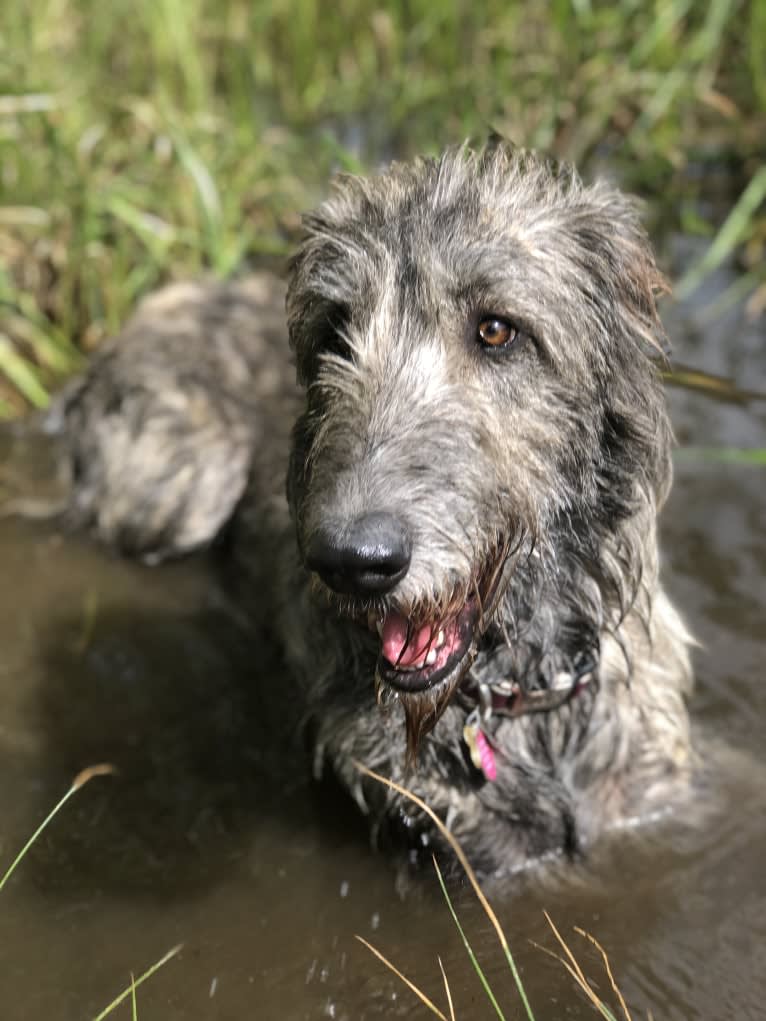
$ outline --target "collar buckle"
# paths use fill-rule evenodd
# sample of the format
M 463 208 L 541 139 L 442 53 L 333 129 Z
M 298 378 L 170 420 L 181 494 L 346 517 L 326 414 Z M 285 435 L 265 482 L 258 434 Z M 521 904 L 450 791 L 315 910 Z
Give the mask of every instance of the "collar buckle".
M 526 715 L 559 709 L 596 679 L 597 658 L 593 651 L 579 655 L 572 670 L 557 673 L 549 687 L 525 691 L 517 681 L 509 678 L 503 678 L 492 684 L 481 682 L 475 683 L 473 689 L 464 693 L 477 714 L 477 718 L 485 727 L 493 715 L 513 719 Z

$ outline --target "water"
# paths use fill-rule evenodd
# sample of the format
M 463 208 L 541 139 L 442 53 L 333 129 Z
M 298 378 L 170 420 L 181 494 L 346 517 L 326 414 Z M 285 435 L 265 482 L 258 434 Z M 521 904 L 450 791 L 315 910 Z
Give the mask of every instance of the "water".
M 210 565 L 184 563 L 156 570 L 125 563 L 77 539 L 62 540 L 47 526 L 8 521 L 0 523 L 0 776 L 0 860 L 7 863 L 82 767 L 102 760 L 117 764 L 119 776 L 95 779 L 68 804 L 0 896 L 0 1010 L 5 1021 L 89 1019 L 168 948 L 183 942 L 184 950 L 138 991 L 138 1017 L 146 1019 L 361 1019 L 429 1016 L 353 936 L 369 939 L 444 1005 L 437 954 L 447 970 L 459 1018 L 493 1017 L 430 875 L 403 893 L 394 868 L 368 847 L 365 828 L 333 789 L 307 784 L 303 764 L 289 763 L 271 705 L 290 691 L 287 680 L 236 632 L 217 608 Z M 595 1016 L 560 964 L 529 942 L 556 947 L 541 911 L 548 910 L 605 996 L 610 990 L 596 953 L 571 927 L 581 925 L 602 942 L 635 1018 L 706 1019 L 763 1017 L 766 1000 L 766 791 L 762 732 L 766 721 L 765 468 L 677 458 L 676 483 L 662 526 L 666 581 L 704 647 L 699 651 L 693 712 L 701 747 L 715 764 L 710 788 L 699 795 L 725 806 L 695 828 L 670 819 L 660 829 L 626 834 L 552 885 L 528 882 L 489 891 L 515 951 L 538 1021 Z M 679 360 L 732 378 L 744 390 L 766 392 L 764 323 L 747 326 L 737 309 L 715 320 L 697 302 L 667 315 Z M 766 401 L 717 401 L 703 393 L 671 388 L 669 398 L 679 440 L 695 446 L 766 446 Z M 460 914 L 511 1018 L 522 1014 L 489 924 L 462 884 L 451 883 Z M 722 278 L 708 285 L 707 299 L 728 282 Z M 128 1003 L 113 1016 L 131 1017 Z

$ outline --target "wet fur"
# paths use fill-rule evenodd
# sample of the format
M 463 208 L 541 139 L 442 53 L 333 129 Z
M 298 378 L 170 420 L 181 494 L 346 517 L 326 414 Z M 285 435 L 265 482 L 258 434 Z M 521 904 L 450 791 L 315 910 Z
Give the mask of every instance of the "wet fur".
M 670 487 L 670 428 L 656 363 L 664 340 L 654 300 L 664 286 L 632 201 L 607 184 L 584 186 L 574 172 L 500 144 L 478 152 L 450 150 L 440 159 L 393 166 L 376 178 L 341 178 L 332 197 L 305 220 L 305 238 L 291 264 L 286 301 L 289 338 L 297 372 L 287 356 L 281 283 L 265 275 L 237 283 L 176 285 L 147 300 L 133 321 L 59 400 L 49 419 L 62 436 L 70 481 L 69 520 L 132 554 L 157 560 L 207 544 L 224 531 L 237 564 L 241 605 L 277 634 L 290 670 L 284 698 L 299 705 L 312 734 L 316 772 L 329 765 L 375 824 L 418 833 L 423 823 L 406 805 L 361 781 L 354 759 L 409 785 L 442 815 L 473 858 L 486 869 L 510 870 L 549 852 L 577 853 L 605 829 L 662 810 L 686 783 L 691 756 L 685 698 L 691 687 L 687 632 L 659 584 L 655 520 Z M 505 586 L 497 610 L 485 621 L 472 674 L 482 680 L 513 677 L 528 691 L 546 686 L 588 649 L 598 653 L 597 680 L 558 711 L 493 722 L 499 778 L 490 784 L 469 764 L 461 738 L 465 714 L 450 690 L 405 697 L 385 691 L 379 708 L 373 679 L 379 640 L 363 625 L 368 611 L 394 607 L 415 620 L 442 619 L 501 571 Z M 390 510 L 404 519 L 414 538 L 410 570 L 390 595 L 371 604 L 331 594 L 301 563 L 313 529 L 373 510 Z M 503 314 L 520 332 L 508 351 L 486 351 L 475 340 L 479 316 Z M 407 768 L 407 742 L 419 748 L 416 769 Z

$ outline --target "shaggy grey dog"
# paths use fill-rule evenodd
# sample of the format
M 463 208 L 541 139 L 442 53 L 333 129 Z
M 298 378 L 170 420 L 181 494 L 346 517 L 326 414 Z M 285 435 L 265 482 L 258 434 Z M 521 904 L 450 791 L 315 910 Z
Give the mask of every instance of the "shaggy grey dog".
M 685 698 L 691 686 L 687 632 L 659 584 L 655 518 L 670 488 L 670 429 L 656 363 L 664 339 L 654 300 L 664 286 L 632 202 L 606 183 L 584 186 L 574 172 L 501 144 L 392 167 L 374 179 L 342 178 L 331 198 L 305 220 L 305 238 L 291 264 L 286 299 L 294 380 L 283 329 L 281 284 L 266 275 L 238 283 L 173 285 L 145 302 L 132 322 L 60 399 L 48 420 L 62 435 L 70 477 L 69 518 L 129 553 L 156 560 L 204 546 L 224 530 L 245 576 L 242 600 L 279 637 L 289 669 L 285 696 L 310 724 L 317 772 L 328 763 L 376 825 L 385 820 L 419 833 L 426 823 L 410 806 L 360 777 L 354 759 L 407 784 L 437 811 L 482 868 L 508 870 L 550 852 L 576 853 L 605 829 L 657 812 L 673 800 L 688 780 L 691 757 Z

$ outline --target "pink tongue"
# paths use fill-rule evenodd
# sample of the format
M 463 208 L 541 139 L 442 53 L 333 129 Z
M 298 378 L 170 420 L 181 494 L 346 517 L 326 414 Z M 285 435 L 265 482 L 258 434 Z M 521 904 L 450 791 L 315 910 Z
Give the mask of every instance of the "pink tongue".
M 389 612 L 386 617 L 383 627 L 382 638 L 382 654 L 393 666 L 423 666 L 432 640 L 432 628 L 426 625 L 416 630 L 411 631 L 408 643 L 408 621 L 406 617 L 396 612 Z

